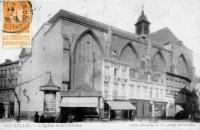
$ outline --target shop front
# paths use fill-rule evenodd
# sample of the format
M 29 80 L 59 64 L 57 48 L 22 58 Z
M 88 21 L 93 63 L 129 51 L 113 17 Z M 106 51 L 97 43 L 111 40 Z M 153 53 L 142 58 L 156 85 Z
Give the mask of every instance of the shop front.
M 152 103 L 151 105 L 150 100 L 142 100 L 136 99 L 132 99 L 130 100 L 132 104 L 136 107 L 136 111 L 135 116 L 138 118 L 151 118 L 152 116 Z
M 62 97 L 62 100 L 60 106 L 61 110 L 62 120 L 65 122 L 70 120 L 71 116 L 73 116 L 74 120 L 74 121 L 78 121 L 78 122 L 82 121 L 93 120 L 97 120 L 99 119 L 98 102 L 98 97 Z
M 115 120 L 134 120 L 135 116 L 136 107 L 133 105 L 128 101 L 118 101 L 112 100 L 110 101 L 105 101 L 104 106 L 104 119 Z
M 14 117 L 14 103 L 10 101 L 3 101 L 1 102 L 0 103 L 0 118 L 10 118 Z
M 157 118 L 166 119 L 166 108 L 167 102 L 156 102 L 155 100 L 154 105 L 154 117 Z
M 61 95 L 60 111 L 61 113 L 61 122 L 70 122 L 75 121 L 79 122 L 86 121 L 98 121 L 100 118 L 101 109 L 100 106 L 101 94 L 102 93 L 98 92 L 92 88 L 90 88 L 87 86 L 82 86 L 68 91 L 66 92 L 62 92 Z

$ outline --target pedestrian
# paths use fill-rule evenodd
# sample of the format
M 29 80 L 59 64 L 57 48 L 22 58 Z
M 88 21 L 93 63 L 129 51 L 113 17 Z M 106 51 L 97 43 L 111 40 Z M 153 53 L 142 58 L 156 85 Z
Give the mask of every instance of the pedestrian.
M 45 122 L 44 115 L 43 113 L 40 117 L 40 123 L 44 123 Z
M 39 116 L 37 110 L 34 116 L 35 120 L 34 120 L 37 124 L 39 121 Z

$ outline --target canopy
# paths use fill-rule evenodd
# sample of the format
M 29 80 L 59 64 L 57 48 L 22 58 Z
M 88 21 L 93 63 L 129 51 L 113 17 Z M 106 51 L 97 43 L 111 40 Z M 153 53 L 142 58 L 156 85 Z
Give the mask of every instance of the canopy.
M 129 102 L 127 101 L 107 101 L 107 103 L 111 108 L 113 110 L 136 110 L 136 107 Z
M 60 107 L 97 107 L 98 105 L 98 98 L 96 97 L 63 97 L 61 101 Z

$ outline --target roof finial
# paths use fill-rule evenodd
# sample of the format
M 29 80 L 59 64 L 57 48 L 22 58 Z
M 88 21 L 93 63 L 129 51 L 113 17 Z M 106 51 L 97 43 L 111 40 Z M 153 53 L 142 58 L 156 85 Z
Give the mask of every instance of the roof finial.
M 51 71 L 49 72 L 50 76 L 50 80 L 52 78 Z
M 142 0 L 142 14 L 144 14 L 144 1 Z

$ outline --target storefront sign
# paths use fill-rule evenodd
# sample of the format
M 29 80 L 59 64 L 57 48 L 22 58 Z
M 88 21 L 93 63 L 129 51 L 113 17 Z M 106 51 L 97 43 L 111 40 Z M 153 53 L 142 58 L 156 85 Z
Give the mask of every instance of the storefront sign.
M 61 102 L 60 107 L 97 107 L 98 105 L 98 98 L 96 97 L 63 97 Z
M 44 96 L 45 101 L 44 104 L 45 102 L 44 106 L 45 112 L 56 112 L 56 94 L 52 92 L 53 93 L 45 93 Z

